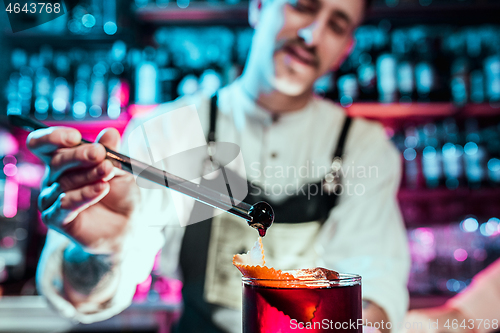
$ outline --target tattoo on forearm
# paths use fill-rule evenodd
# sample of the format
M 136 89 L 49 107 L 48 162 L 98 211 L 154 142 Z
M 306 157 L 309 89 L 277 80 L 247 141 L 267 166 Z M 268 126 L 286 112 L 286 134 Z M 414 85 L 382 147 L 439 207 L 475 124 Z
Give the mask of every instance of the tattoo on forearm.
M 74 290 L 85 295 L 95 292 L 106 286 L 106 281 L 112 280 L 113 272 L 113 264 L 108 255 L 90 255 L 84 260 L 63 260 L 62 268 L 65 279 L 65 282 L 69 283 Z

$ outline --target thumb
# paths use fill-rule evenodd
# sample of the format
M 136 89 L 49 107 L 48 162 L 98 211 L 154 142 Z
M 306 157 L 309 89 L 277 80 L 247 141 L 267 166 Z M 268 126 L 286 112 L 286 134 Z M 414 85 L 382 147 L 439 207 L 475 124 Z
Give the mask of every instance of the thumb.
M 108 128 L 101 131 L 96 140 L 96 142 L 103 144 L 106 147 L 110 149 L 115 151 L 119 151 L 121 142 L 121 138 L 119 132 L 114 128 Z

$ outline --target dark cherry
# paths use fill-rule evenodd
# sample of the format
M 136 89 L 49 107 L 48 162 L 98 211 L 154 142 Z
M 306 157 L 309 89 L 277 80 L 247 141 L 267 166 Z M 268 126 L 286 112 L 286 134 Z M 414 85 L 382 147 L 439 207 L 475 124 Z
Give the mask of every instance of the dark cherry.
M 249 226 L 258 229 L 259 233 L 261 237 L 265 236 L 267 230 L 272 224 L 274 220 L 274 212 L 272 208 L 268 203 L 261 201 L 252 206 L 248 212 L 248 216 L 252 217 L 252 221 L 248 222 Z

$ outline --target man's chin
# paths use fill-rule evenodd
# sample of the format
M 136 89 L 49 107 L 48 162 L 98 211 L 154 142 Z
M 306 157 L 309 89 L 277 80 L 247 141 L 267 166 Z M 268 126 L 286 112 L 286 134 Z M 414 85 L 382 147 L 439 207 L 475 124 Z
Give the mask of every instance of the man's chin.
M 289 78 L 275 78 L 274 83 L 274 88 L 280 92 L 285 95 L 292 96 L 298 96 L 302 95 L 308 91 L 310 91 L 312 85 L 307 85 L 304 81 L 300 81 L 296 79 L 291 81 Z

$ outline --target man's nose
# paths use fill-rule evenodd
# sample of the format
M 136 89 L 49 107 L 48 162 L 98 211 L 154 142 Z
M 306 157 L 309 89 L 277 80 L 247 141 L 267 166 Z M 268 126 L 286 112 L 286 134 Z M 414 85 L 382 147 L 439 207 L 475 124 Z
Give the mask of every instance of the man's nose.
M 321 35 L 323 30 L 322 24 L 318 21 L 314 21 L 309 25 L 305 27 L 298 30 L 298 36 L 304 40 L 305 44 L 309 46 L 313 46 L 321 39 Z

